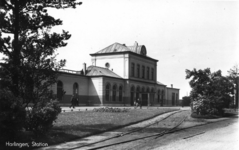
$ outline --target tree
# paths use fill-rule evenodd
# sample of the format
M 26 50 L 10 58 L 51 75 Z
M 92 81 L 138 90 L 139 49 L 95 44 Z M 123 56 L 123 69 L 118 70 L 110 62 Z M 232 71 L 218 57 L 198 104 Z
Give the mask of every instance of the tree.
M 212 74 L 209 68 L 208 68 L 203 70 L 199 70 L 193 69 L 192 71 L 188 70 L 186 70 L 186 79 L 191 79 L 189 83 L 192 89 L 190 96 L 193 101 L 193 108 L 197 109 L 197 113 L 210 114 L 222 114 L 223 112 L 223 108 L 228 107 L 231 99 L 231 95 L 233 88 L 233 84 L 226 77 L 222 76 L 221 71 L 219 70 L 213 73 Z
M 239 93 L 238 95 L 239 91 L 239 70 L 238 65 L 236 65 L 232 67 L 228 72 L 229 75 L 228 78 L 234 85 L 235 90 L 233 90 L 233 94 L 235 95 L 236 102 L 235 100 L 236 103 L 235 104 L 238 109 Z
M 56 50 L 67 45 L 66 41 L 72 36 L 69 33 L 63 30 L 62 33 L 56 33 L 51 31 L 52 27 L 62 25 L 62 20 L 55 18 L 48 14 L 48 8 L 59 9 L 74 8 L 78 5 L 83 4 L 75 0 L 0 0 L 0 51 L 4 56 L 3 63 L 0 63 L 0 94 L 5 93 L 9 95 L 6 97 L 1 97 L 1 108 L 10 108 L 8 109 L 1 109 L 0 115 L 5 117 L 6 119 L 1 122 L 0 130 L 3 131 L 6 126 L 10 131 L 16 127 L 7 125 L 18 122 L 20 120 L 24 120 L 25 129 L 30 130 L 36 133 L 46 133 L 52 126 L 53 121 L 56 119 L 61 110 L 57 102 L 50 100 L 49 96 L 51 95 L 50 86 L 57 81 L 58 72 L 65 64 L 65 60 L 56 61 L 56 57 L 57 55 Z M 21 115 L 16 119 L 7 119 L 18 115 L 23 109 L 26 115 Z M 28 105 L 30 102 L 34 104 L 31 110 L 27 111 Z M 21 125 L 17 124 L 19 128 L 15 129 L 17 130 L 21 129 Z
M 1 63 L 1 81 L 3 86 L 11 91 L 17 97 L 21 97 L 26 105 L 30 102 L 34 103 L 41 99 L 43 99 L 50 93 L 48 87 L 55 83 L 57 78 L 57 71 L 65 65 L 65 60 L 56 61 L 56 50 L 67 45 L 66 41 L 72 36 L 68 32 L 64 31 L 61 33 L 51 33 L 52 27 L 62 25 L 62 21 L 51 16 L 47 12 L 49 8 L 63 9 L 68 8 L 76 8 L 77 5 L 81 5 L 82 3 L 75 0 L 1 0 L 0 5 L 0 53 L 5 54 L 4 63 Z

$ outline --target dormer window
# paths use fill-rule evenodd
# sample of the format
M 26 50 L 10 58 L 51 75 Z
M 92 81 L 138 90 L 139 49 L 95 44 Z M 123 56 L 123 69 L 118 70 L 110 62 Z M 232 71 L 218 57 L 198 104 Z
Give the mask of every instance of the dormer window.
M 110 64 L 107 62 L 106 64 L 105 62 L 105 67 L 109 69 L 110 68 Z
M 142 45 L 140 54 L 146 56 L 147 53 L 146 48 L 144 45 Z

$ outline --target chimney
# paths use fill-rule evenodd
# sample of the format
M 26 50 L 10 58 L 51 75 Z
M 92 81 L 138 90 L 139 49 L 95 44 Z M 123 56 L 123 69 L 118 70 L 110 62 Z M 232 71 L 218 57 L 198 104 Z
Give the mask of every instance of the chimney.
M 138 44 L 136 40 L 134 45 L 135 49 L 136 50 L 137 50 Z
M 171 88 L 173 88 L 173 84 L 171 84 Z
M 86 63 L 83 63 L 83 75 L 86 75 Z

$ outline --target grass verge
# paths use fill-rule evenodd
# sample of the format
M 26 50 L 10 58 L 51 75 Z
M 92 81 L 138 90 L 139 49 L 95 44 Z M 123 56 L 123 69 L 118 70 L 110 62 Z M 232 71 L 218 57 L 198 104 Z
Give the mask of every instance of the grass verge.
M 39 137 L 35 137 L 32 133 L 28 132 L 22 132 L 17 135 L 14 141 L 10 141 L 8 142 L 25 143 L 30 143 L 27 145 L 32 146 L 33 142 L 41 144 L 41 143 L 49 145 L 70 141 L 75 139 L 85 137 L 91 135 L 100 133 L 123 127 L 132 124 L 145 120 L 149 119 L 161 114 L 168 112 L 178 110 L 173 108 L 161 108 L 157 109 L 132 109 L 127 112 L 116 113 L 112 112 L 96 112 L 92 111 L 76 112 L 61 113 L 55 123 L 53 128 L 47 135 Z M 12 149 L 17 147 L 6 147 Z

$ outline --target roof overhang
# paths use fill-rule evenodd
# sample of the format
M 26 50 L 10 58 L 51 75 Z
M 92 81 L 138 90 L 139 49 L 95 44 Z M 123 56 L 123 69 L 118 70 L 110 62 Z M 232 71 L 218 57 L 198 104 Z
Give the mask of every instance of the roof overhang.
M 126 54 L 130 54 L 143 58 L 155 61 L 155 62 L 159 62 L 158 61 L 157 59 L 154 59 L 150 57 L 142 55 L 129 51 L 124 51 L 122 52 L 107 53 L 94 53 L 89 55 L 92 56 L 104 56 L 113 55 Z

